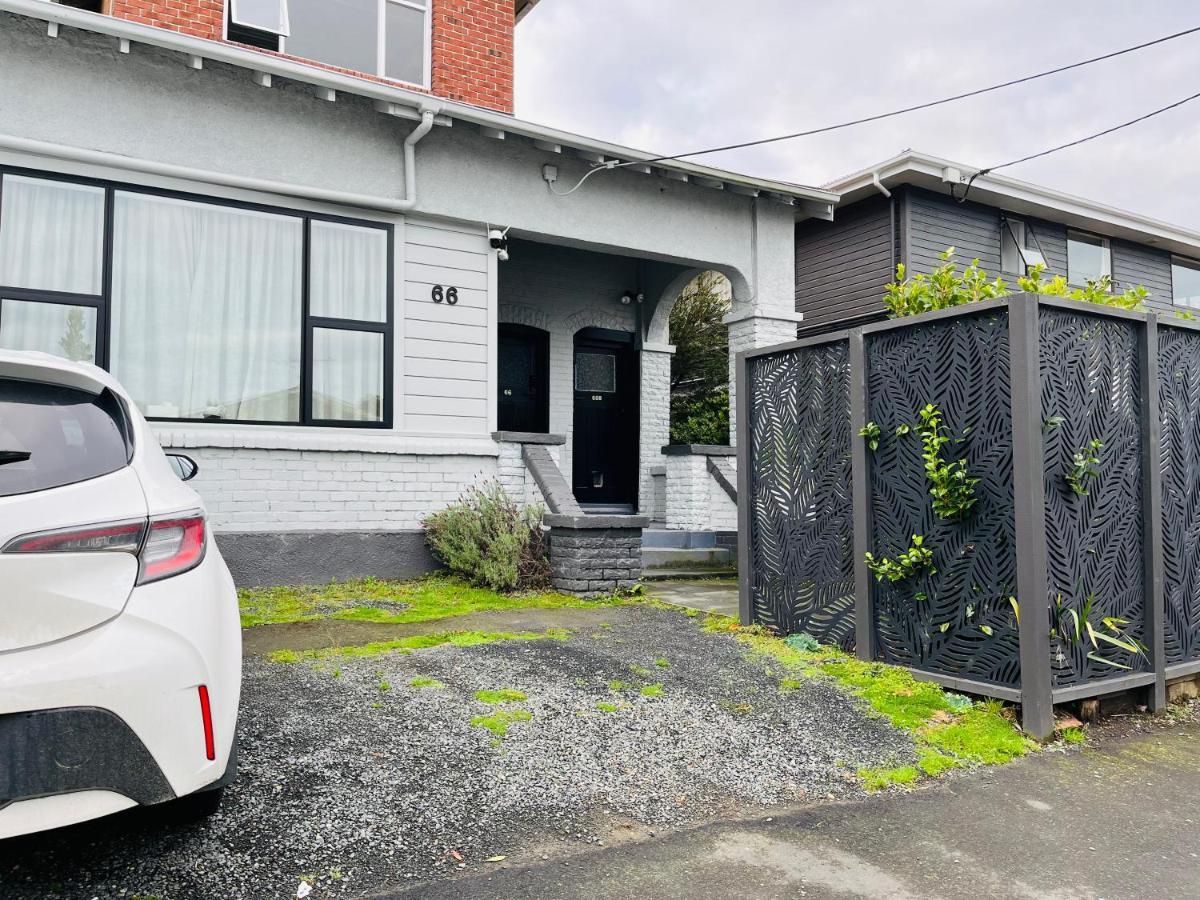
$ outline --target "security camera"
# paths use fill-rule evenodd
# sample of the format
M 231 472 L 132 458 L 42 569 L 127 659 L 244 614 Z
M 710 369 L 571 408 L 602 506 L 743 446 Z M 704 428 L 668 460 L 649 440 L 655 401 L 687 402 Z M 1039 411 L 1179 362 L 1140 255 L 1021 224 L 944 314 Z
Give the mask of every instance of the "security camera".
M 492 248 L 498 250 L 503 248 L 506 243 L 506 238 L 504 232 L 498 229 L 493 229 L 489 231 L 489 240 Z

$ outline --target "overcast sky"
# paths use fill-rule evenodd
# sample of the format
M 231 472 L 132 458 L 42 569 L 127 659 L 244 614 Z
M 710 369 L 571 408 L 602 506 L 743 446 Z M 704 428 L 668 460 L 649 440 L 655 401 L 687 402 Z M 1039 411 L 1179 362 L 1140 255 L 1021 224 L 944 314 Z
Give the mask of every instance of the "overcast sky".
M 1039 71 L 1200 24 L 1200 4 L 1192 0 L 842 0 L 543 0 L 517 28 L 517 114 L 523 118 L 655 152 L 674 153 L 810 128 L 951 94 Z M 879 123 L 760 148 L 702 157 L 698 161 L 750 174 L 817 185 L 912 148 L 979 167 L 997 164 L 1107 128 L 1200 90 L 1200 38 L 1199 34 L 1061 75 Z M 1005 170 L 1006 174 L 1200 230 L 1200 99 L 1183 107 L 1089 144 Z

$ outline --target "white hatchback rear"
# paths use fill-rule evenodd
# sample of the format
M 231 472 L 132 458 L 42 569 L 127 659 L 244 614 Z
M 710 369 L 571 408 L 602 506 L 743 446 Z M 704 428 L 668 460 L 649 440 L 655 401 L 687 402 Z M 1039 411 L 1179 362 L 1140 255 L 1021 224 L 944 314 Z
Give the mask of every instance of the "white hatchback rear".
M 233 748 L 240 688 L 241 648 L 236 594 L 227 569 L 209 535 L 200 497 L 179 478 L 187 460 L 168 461 L 142 416 L 117 383 L 101 369 L 40 354 L 0 351 L 0 838 L 89 819 L 132 806 L 185 798 L 196 811 L 212 811 L 234 769 Z

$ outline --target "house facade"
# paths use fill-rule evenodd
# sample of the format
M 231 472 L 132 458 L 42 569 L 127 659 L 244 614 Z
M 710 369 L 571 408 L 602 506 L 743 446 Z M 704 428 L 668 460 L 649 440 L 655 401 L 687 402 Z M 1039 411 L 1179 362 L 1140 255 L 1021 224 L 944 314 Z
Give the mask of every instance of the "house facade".
M 513 32 L 532 3 L 509 0 L 353 0 L 334 18 L 322 1 L 0 0 L 0 346 L 86 358 L 112 371 L 132 393 L 164 446 L 194 455 L 202 468 L 196 482 L 227 560 L 242 583 L 275 583 L 369 574 L 403 576 L 430 568 L 420 520 L 484 478 L 498 478 L 521 500 L 543 499 L 569 519 L 591 514 L 663 519 L 653 497 L 669 425 L 669 310 L 698 271 L 720 270 L 731 282 L 730 354 L 795 335 L 794 253 L 796 221 L 831 217 L 834 192 L 757 179 L 683 162 L 641 162 L 651 155 L 523 121 L 512 115 Z
M 897 264 L 903 263 L 909 275 L 929 271 L 941 263 L 941 253 L 954 246 L 960 266 L 978 258 L 981 269 L 1012 284 L 1034 264 L 1044 264 L 1047 277 L 1062 275 L 1075 286 L 1108 274 L 1116 291 L 1142 284 L 1149 292 L 1148 306 L 1157 310 L 1184 312 L 1200 307 L 1200 233 L 993 173 L 977 178 L 967 191 L 966 183 L 974 168 L 924 154 L 909 152 L 825 186 L 841 195 L 834 222 L 799 222 L 796 231 L 796 310 L 804 315 L 802 331 L 884 317 L 883 289 L 894 277 Z

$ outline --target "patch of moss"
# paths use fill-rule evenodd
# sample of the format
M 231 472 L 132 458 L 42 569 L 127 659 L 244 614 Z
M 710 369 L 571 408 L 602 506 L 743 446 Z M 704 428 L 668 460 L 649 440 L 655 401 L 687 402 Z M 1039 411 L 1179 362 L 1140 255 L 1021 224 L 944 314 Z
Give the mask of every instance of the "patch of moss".
M 668 659 L 664 658 L 658 658 L 654 660 L 654 665 L 660 668 L 666 669 L 670 668 L 670 663 Z
M 792 678 L 781 678 L 779 684 L 781 690 L 785 691 L 796 690 L 802 688 L 804 684 L 801 680 Z
M 453 617 L 487 610 L 581 608 L 627 605 L 640 601 L 627 597 L 590 600 L 552 592 L 503 594 L 470 585 L 456 578 L 437 575 L 409 581 L 390 581 L 370 578 L 315 586 L 289 586 L 243 589 L 239 591 L 242 627 L 330 619 L 398 624 L 421 622 Z
M 858 770 L 857 774 L 866 790 L 874 792 L 898 785 L 908 785 L 917 781 L 920 777 L 920 773 L 914 765 L 889 768 L 863 768 Z
M 1064 741 L 1069 744 L 1077 745 L 1086 743 L 1088 739 L 1086 733 L 1083 728 L 1075 727 L 1063 729 L 1058 736 Z
M 977 703 L 944 691 L 934 683 L 917 680 L 908 670 L 882 663 L 861 661 L 831 646 L 809 652 L 790 645 L 760 626 L 744 627 L 730 617 L 708 614 L 702 624 L 704 631 L 730 635 L 749 647 L 753 653 L 771 658 L 790 674 L 780 679 L 780 689 L 794 689 L 802 683 L 800 678 L 828 677 L 866 703 L 872 711 L 913 736 L 919 754 L 918 765 L 862 770 L 871 776 L 862 778 L 869 789 L 871 784 L 909 783 L 923 773 L 932 777 L 954 767 L 969 765 L 994 765 L 1006 763 L 1037 748 L 1037 744 L 1018 731 L 1011 721 L 1002 715 L 1003 705 L 996 700 Z
M 391 686 L 389 681 L 385 680 L 381 680 L 378 686 L 380 691 L 383 692 L 390 690 Z
M 365 645 L 328 648 L 300 651 L 284 650 L 271 652 L 267 656 L 271 661 L 279 663 L 293 663 L 308 659 L 321 659 L 333 657 L 370 657 L 396 652 L 405 653 L 449 644 L 457 646 L 473 646 L 503 641 L 567 640 L 571 633 L 563 629 L 550 629 L 543 632 L 446 631 L 422 635 L 416 635 L 391 641 L 369 643 Z
M 618 692 L 625 691 L 630 689 L 633 687 L 627 682 L 615 679 L 609 681 L 607 686 L 611 691 Z
M 596 707 L 600 712 L 607 713 L 614 713 L 619 710 L 619 706 L 614 703 L 603 701 L 596 702 Z
M 513 723 L 529 721 L 533 716 L 528 710 L 520 709 L 506 709 L 496 711 L 487 715 L 473 717 L 470 721 L 471 726 L 485 728 L 499 738 L 505 737 L 509 728 Z
M 475 699 L 490 705 L 496 705 L 527 700 L 527 693 L 517 690 L 504 688 L 492 690 L 480 690 L 475 693 Z
M 429 677 L 419 676 L 411 679 L 409 683 L 411 687 L 422 689 L 439 689 L 444 687 L 444 684 L 436 679 Z
M 645 697 L 652 698 L 661 696 L 664 688 L 662 683 L 653 683 L 649 684 L 643 685 L 640 690 L 641 695 Z

